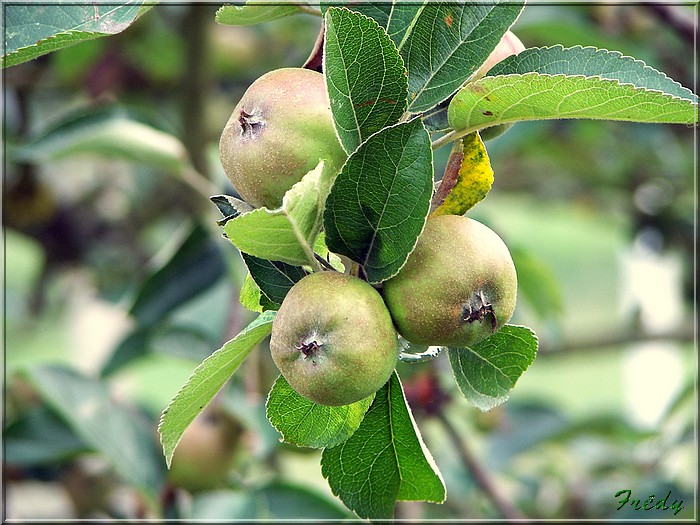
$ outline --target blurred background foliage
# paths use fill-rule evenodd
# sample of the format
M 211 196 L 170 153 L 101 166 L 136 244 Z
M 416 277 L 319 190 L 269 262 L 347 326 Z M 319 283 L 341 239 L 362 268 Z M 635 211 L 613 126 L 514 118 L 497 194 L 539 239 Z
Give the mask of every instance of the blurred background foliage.
M 220 217 L 207 196 L 232 192 L 218 160 L 218 137 L 237 100 L 254 79 L 273 68 L 302 65 L 313 47 L 321 20 L 305 14 L 251 27 L 227 27 L 214 23 L 215 6 L 158 5 L 120 35 L 85 42 L 4 71 L 4 123 L 6 150 L 3 185 L 5 394 L 4 458 L 7 518 L 159 518 L 224 519 L 349 518 L 320 475 L 319 452 L 283 444 L 264 416 L 265 396 L 277 374 L 264 342 L 188 432 L 167 474 L 155 430 L 160 413 L 198 363 L 255 317 L 237 303 L 246 270 L 234 247 L 222 239 L 215 221 Z M 695 179 L 693 130 L 682 127 L 585 121 L 523 122 L 487 144 L 496 179 L 494 190 L 471 214 L 501 233 L 513 252 L 522 288 L 514 322 L 530 325 L 540 335 L 540 355 L 515 387 L 510 402 L 485 414 L 469 407 L 456 390 L 443 356 L 425 365 L 399 365 L 408 400 L 447 484 L 446 504 L 400 503 L 398 518 L 498 519 L 498 511 L 476 484 L 470 461 L 474 456 L 504 498 L 529 518 L 687 518 L 695 515 L 693 492 L 696 482 L 696 348 L 693 340 Z M 672 5 L 529 5 L 513 29 L 527 46 L 581 44 L 618 50 L 642 60 L 693 89 L 693 7 Z M 652 494 L 685 501 L 682 512 L 619 510 L 615 493 L 626 488 L 644 501 Z M 436 173 L 441 173 L 449 148 L 436 153 Z

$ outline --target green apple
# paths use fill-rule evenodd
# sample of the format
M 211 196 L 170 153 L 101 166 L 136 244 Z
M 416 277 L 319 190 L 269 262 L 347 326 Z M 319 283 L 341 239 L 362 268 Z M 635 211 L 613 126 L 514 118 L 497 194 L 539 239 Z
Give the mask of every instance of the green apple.
M 311 274 L 298 281 L 287 294 L 273 322 L 270 346 L 272 357 L 282 375 L 295 391 L 315 403 L 333 406 L 350 404 L 365 398 L 378 390 L 386 383 L 395 367 L 399 354 L 398 338 L 389 313 L 380 295 L 370 284 L 356 277 L 333 271 L 325 271 Z
M 218 406 L 211 405 L 203 410 L 186 429 L 175 450 L 168 475 L 168 480 L 171 485 L 193 492 L 213 489 L 223 485 L 233 464 L 242 433 L 242 426 L 238 421 Z
M 222 133 L 219 146 L 222 165 L 229 179 L 242 198 L 255 207 L 264 206 L 271 209 L 281 207 L 283 195 L 307 173 L 317 166 L 321 159 L 325 160 L 327 169 L 340 170 L 347 156 L 340 143 L 336 133 L 323 74 L 304 68 L 282 68 L 267 73 L 256 80 L 246 91 L 234 109 Z
M 429 219 L 412 253 L 398 274 L 384 283 L 383 295 L 399 333 L 411 343 L 438 346 L 467 347 L 484 339 L 499 329 L 511 318 L 516 304 L 517 278 L 515 267 L 508 249 L 500 237 L 488 227 L 475 220 L 463 216 L 443 215 Z

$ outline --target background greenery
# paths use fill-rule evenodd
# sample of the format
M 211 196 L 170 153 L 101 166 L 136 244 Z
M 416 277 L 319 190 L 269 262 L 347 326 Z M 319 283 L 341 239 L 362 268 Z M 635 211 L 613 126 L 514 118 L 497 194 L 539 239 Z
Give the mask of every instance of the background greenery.
M 214 223 L 220 216 L 205 195 L 232 192 L 218 161 L 218 137 L 237 100 L 254 79 L 273 68 L 302 65 L 314 43 L 321 20 L 305 14 L 247 28 L 216 25 L 213 6 L 159 5 L 119 35 L 85 42 L 5 70 L 4 283 L 6 515 L 11 518 L 131 517 L 236 518 L 340 518 L 349 516 L 321 477 L 318 452 L 282 444 L 264 416 L 264 399 L 277 374 L 263 341 L 215 403 L 236 438 L 234 463 L 223 482 L 200 487 L 167 477 L 155 434 L 157 417 L 197 364 L 255 317 L 237 303 L 246 267 Z M 470 213 L 500 233 L 514 252 L 522 288 L 529 287 L 528 301 L 520 300 L 514 321 L 534 328 L 541 340 L 540 356 L 519 381 L 508 403 L 485 414 L 467 406 L 450 380 L 445 355 L 427 365 L 400 365 L 399 371 L 418 424 L 447 484 L 446 504 L 399 504 L 398 518 L 499 518 L 497 508 L 475 483 L 472 455 L 503 497 L 526 516 L 534 518 L 693 518 L 696 478 L 696 347 L 693 340 L 694 277 L 694 130 L 682 127 L 586 121 L 523 122 L 486 144 L 497 179 L 491 194 Z M 527 45 L 593 45 L 635 56 L 693 89 L 693 8 L 637 5 L 529 5 L 513 29 Z M 617 510 L 616 492 L 627 488 L 644 501 L 652 494 L 685 500 L 682 512 Z M 437 174 L 445 163 L 449 147 L 436 152 Z

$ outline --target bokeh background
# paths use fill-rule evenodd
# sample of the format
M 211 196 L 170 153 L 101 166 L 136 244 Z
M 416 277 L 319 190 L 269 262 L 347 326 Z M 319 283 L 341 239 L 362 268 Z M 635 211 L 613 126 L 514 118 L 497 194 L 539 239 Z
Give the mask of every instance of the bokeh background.
M 154 7 L 122 34 L 85 42 L 4 71 L 3 235 L 4 239 L 4 450 L 5 516 L 16 519 L 97 518 L 271 519 L 352 517 L 330 491 L 319 469 L 320 452 L 283 444 L 264 416 L 265 396 L 277 374 L 264 341 L 188 433 L 172 473 L 167 475 L 155 431 L 159 415 L 199 362 L 255 317 L 237 302 L 246 270 L 236 249 L 221 237 L 216 222 L 221 216 L 207 195 L 232 193 L 218 159 L 218 137 L 235 104 L 250 83 L 269 69 L 303 65 L 316 39 L 321 19 L 305 14 L 250 27 L 228 27 L 214 23 L 215 5 L 161 5 Z M 427 364 L 400 365 L 400 374 L 420 429 L 446 481 L 446 504 L 399 503 L 397 517 L 421 519 L 484 519 L 501 517 L 495 504 L 479 489 L 464 454 L 468 452 L 504 499 L 529 518 L 671 519 L 697 517 L 697 358 L 694 265 L 696 197 L 695 131 L 686 127 L 588 121 L 523 122 L 486 144 L 497 179 L 490 195 L 470 213 L 503 236 L 516 260 L 522 289 L 513 322 L 533 327 L 540 339 L 540 353 L 504 405 L 484 414 L 466 404 L 452 382 L 445 355 Z M 528 5 L 513 29 L 527 46 L 588 44 L 633 55 L 697 92 L 693 41 L 697 20 L 696 5 Z M 683 500 L 683 510 L 634 511 L 620 505 L 614 493 L 629 488 L 633 498 Z M 436 152 L 436 173 L 440 174 L 450 148 Z

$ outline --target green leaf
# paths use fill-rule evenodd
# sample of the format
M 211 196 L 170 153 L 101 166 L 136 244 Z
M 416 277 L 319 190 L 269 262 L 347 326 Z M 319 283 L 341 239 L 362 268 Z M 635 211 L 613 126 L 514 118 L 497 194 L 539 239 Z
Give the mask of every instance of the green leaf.
M 25 162 L 44 163 L 75 155 L 96 155 L 122 159 L 151 166 L 165 170 L 178 172 L 189 165 L 188 156 L 184 145 L 173 135 L 159 129 L 131 111 L 118 106 L 113 106 L 105 108 L 81 110 L 66 117 L 28 144 L 19 148 L 14 152 L 18 159 Z
M 220 8 L 216 13 L 215 18 L 216 22 L 226 25 L 243 26 L 254 25 L 297 14 L 302 12 L 299 6 L 291 4 L 270 3 L 267 6 L 265 1 L 256 0 L 252 2 L 248 0 L 244 6 L 226 5 Z
M 430 132 L 446 132 L 451 130 L 447 114 L 448 108 L 451 98 L 447 99 L 424 113 L 422 117 L 425 125 Z
M 630 84 L 638 88 L 659 91 L 669 95 L 697 103 L 698 99 L 691 91 L 661 72 L 640 61 L 616 51 L 578 46 L 567 48 L 558 45 L 544 48 L 529 48 L 517 55 L 513 55 L 496 64 L 489 72 L 487 76 L 495 76 L 536 72 L 543 75 L 578 75 L 586 77 L 599 77 L 603 79 L 616 80 L 622 84 Z
M 451 96 L 480 67 L 499 42 L 502 36 L 517 19 L 523 7 L 523 3 L 505 0 L 494 2 L 454 4 L 428 4 L 420 10 L 409 31 L 398 46 L 409 74 L 409 112 L 421 112 L 429 109 Z
M 268 310 L 278 310 L 281 305 L 270 300 L 260 289 L 249 273 L 247 273 L 245 277 L 239 293 L 239 300 L 242 306 L 254 312 L 262 313 Z
M 148 354 L 150 350 L 150 346 L 156 327 L 155 325 L 137 325 L 133 330 L 123 337 L 105 363 L 100 371 L 101 377 L 106 377 L 114 373 L 133 361 Z
M 68 460 L 76 455 L 89 449 L 85 442 L 76 435 L 59 417 L 46 407 L 42 405 L 31 409 L 7 426 L 3 434 L 5 446 L 4 457 L 7 464 L 17 467 L 30 467 L 44 465 Z
M 327 200 L 324 219 L 327 246 L 334 252 L 345 255 L 364 266 L 369 282 L 378 283 L 395 275 L 404 264 L 423 228 L 429 208 L 433 187 L 432 153 L 429 135 L 418 118 L 382 130 L 371 137 L 350 156 L 338 177 Z
M 353 404 L 342 406 L 328 406 L 317 404 L 303 397 L 291 388 L 284 377 L 280 375 L 269 392 L 266 407 L 266 414 L 271 424 L 282 434 L 284 441 L 300 446 L 316 448 L 332 447 L 345 441 L 354 433 L 361 423 L 374 398 L 374 394 Z
M 229 240 L 241 251 L 262 259 L 284 262 L 295 266 L 310 265 L 317 269 L 318 263 L 314 257 L 313 250 L 314 242 L 321 229 L 323 208 L 328 194 L 337 173 L 325 168 L 322 160 L 315 169 L 307 174 L 286 193 L 283 199 L 282 207 L 272 211 L 263 207 L 230 220 L 224 226 L 224 231 Z
M 194 371 L 192 375 L 163 412 L 158 429 L 167 465 L 169 466 L 178 443 L 187 427 L 212 399 L 256 345 L 271 333 L 272 325 L 276 312 L 269 311 L 262 314 L 237 335 L 201 363 Z
M 245 202 L 232 196 L 226 195 L 215 195 L 210 197 L 210 199 L 217 207 L 223 218 L 216 222 L 219 226 L 223 226 L 228 221 L 242 214 L 253 210 L 254 208 Z
M 332 490 L 343 502 L 361 518 L 380 519 L 392 519 L 396 501 L 401 500 L 440 502 L 445 501 L 445 489 L 443 481 L 430 453 L 425 446 L 406 401 L 398 375 L 394 372 L 387 384 L 377 392 L 373 403 L 359 427 L 352 436 L 340 445 L 324 450 L 321 462 L 323 476 L 327 479 Z
M 50 405 L 79 437 L 94 450 L 99 452 L 110 461 L 118 474 L 128 483 L 140 489 L 154 500 L 163 482 L 162 462 L 152 435 L 152 423 L 133 410 L 115 402 L 106 383 L 80 375 L 75 371 L 61 366 L 44 366 L 29 370 L 29 377 L 46 403 Z
M 294 266 L 284 263 L 258 258 L 244 253 L 242 256 L 252 278 L 266 297 L 276 303 L 281 304 L 284 298 L 293 285 L 308 274 L 301 266 Z
M 339 256 L 333 253 L 328 249 L 325 238 L 325 233 L 323 230 L 317 238 L 314 248 L 315 253 L 325 260 L 336 270 L 340 272 L 345 272 L 345 267 Z
M 326 82 L 336 129 L 344 149 L 348 152 L 352 152 L 371 135 L 387 126 L 395 124 L 406 110 L 408 87 L 405 67 L 396 47 L 383 29 L 373 19 L 343 8 L 329 8 L 326 15 L 326 29 L 324 47 L 324 67 Z
M 245 277 L 239 292 L 239 301 L 243 307 L 254 312 L 262 313 L 264 310 L 260 303 L 261 301 L 262 292 L 249 273 Z
M 509 393 L 521 375 L 534 361 L 537 351 L 538 343 L 536 335 L 527 327 L 511 325 L 505 325 L 499 331 L 479 343 L 468 348 L 448 348 L 449 360 L 455 380 L 462 393 L 471 404 L 483 411 L 489 410 L 508 400 Z
M 206 290 L 227 273 L 226 265 L 217 243 L 202 225 L 195 224 L 186 238 L 166 263 L 150 275 L 140 288 L 129 312 L 135 318 L 143 325 L 155 324 L 174 309 Z
M 425 5 L 426 1 L 405 3 L 398 0 L 393 0 L 389 2 L 358 2 L 354 1 L 338 2 L 329 2 L 321 3 L 321 9 L 325 13 L 327 8 L 340 5 L 371 18 L 377 22 L 380 27 L 384 28 L 396 46 L 399 47 L 406 34 L 410 29 L 416 18 Z
M 3 26 L 4 42 L 2 64 L 3 68 L 13 66 L 33 59 L 56 50 L 87 40 L 120 33 L 130 26 L 140 15 L 151 7 L 137 1 L 129 1 L 122 4 L 78 3 L 43 4 L 21 3 L 3 5 Z
M 529 120 L 583 118 L 655 123 L 697 124 L 698 120 L 698 99 L 694 94 L 666 76 L 641 62 L 614 52 L 581 47 L 567 48 L 558 46 L 551 48 L 532 48 L 499 63 L 486 77 L 468 84 L 454 96 L 448 110 L 448 118 L 451 126 L 458 131 L 478 129 L 503 123 Z

